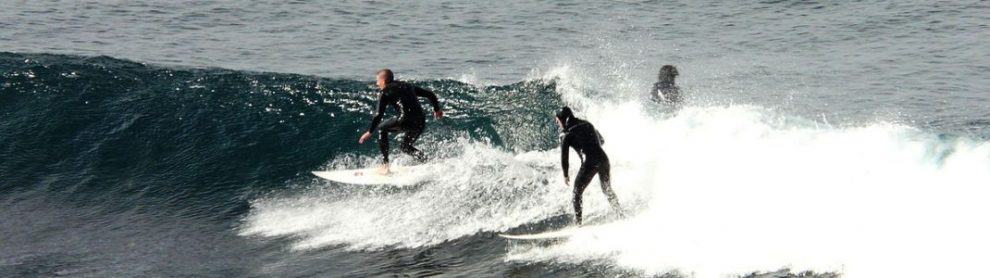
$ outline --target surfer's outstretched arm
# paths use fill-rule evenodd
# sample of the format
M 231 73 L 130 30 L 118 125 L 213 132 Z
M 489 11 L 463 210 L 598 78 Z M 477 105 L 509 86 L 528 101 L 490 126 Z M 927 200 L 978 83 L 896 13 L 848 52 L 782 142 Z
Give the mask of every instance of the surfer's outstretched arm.
M 362 144 L 371 137 L 371 135 L 381 122 L 384 116 L 388 103 L 385 99 L 385 94 L 383 93 L 379 95 L 377 107 L 377 111 L 371 122 L 371 124 L 368 129 L 359 139 L 359 143 Z
M 422 88 L 414 85 L 414 91 L 417 96 L 427 98 L 430 102 L 433 108 L 434 114 L 437 118 L 441 118 L 443 115 L 442 108 L 436 95 L 431 91 Z

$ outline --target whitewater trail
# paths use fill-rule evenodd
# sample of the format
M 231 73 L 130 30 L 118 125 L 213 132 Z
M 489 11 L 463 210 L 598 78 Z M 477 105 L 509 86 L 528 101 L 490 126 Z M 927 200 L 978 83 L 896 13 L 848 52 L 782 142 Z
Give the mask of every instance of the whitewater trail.
M 388 190 L 357 194 L 346 194 L 322 189 L 306 190 L 295 195 L 261 199 L 254 202 L 254 212 L 247 220 L 247 225 L 242 234 L 259 234 L 267 236 L 291 235 L 302 238 L 292 246 L 298 251 L 340 244 L 352 250 L 376 250 L 388 247 L 410 248 L 435 245 L 450 240 L 484 231 L 500 231 L 560 214 L 567 203 L 569 190 L 562 190 L 563 186 L 548 186 L 552 161 L 539 152 L 514 155 L 482 143 L 473 143 L 460 140 L 460 155 L 441 161 L 446 165 L 442 174 L 438 173 L 428 182 L 413 190 L 394 192 Z

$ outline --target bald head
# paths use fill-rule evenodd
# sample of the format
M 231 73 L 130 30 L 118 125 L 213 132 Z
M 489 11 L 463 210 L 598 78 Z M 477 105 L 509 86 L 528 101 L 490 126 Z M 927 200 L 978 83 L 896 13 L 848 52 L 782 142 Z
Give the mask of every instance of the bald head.
M 376 82 L 377 86 L 381 89 L 384 89 L 388 84 L 393 82 L 394 80 L 394 75 L 393 73 L 390 69 L 386 68 L 382 69 L 377 72 L 377 78 Z

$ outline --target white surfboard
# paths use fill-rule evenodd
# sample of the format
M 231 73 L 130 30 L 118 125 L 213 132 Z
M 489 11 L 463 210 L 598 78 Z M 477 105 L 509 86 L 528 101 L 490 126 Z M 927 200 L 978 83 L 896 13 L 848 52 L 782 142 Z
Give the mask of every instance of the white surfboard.
M 320 178 L 343 183 L 359 185 L 383 185 L 406 186 L 415 184 L 424 181 L 434 173 L 434 169 L 436 165 L 417 165 L 413 166 L 391 166 L 389 175 L 382 175 L 377 172 L 378 168 L 349 169 L 326 171 L 313 171 L 312 173 Z

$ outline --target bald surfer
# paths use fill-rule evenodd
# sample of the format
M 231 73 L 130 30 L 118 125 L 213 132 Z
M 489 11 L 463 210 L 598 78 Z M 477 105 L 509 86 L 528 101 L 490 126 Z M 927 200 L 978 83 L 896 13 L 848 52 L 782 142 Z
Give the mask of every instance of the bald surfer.
M 602 148 L 604 141 L 602 137 L 592 124 L 575 116 L 570 108 L 565 106 L 555 116 L 556 122 L 562 131 L 561 138 L 561 160 L 565 184 L 569 185 L 570 181 L 568 169 L 570 148 L 574 148 L 583 161 L 576 177 L 573 189 L 573 203 L 576 222 L 579 226 L 582 222 L 582 196 L 583 192 L 597 173 L 602 190 L 614 211 L 622 215 L 623 211 L 619 205 L 617 198 L 610 185 L 610 165 L 608 157 Z
M 436 119 L 441 119 L 444 114 L 437 97 L 433 92 L 405 82 L 395 80 L 393 72 L 389 69 L 382 69 L 377 72 L 376 84 L 379 90 L 377 109 L 369 128 L 359 139 L 360 144 L 371 138 L 372 134 L 376 129 L 379 133 L 378 144 L 383 157 L 383 165 L 378 169 L 378 173 L 384 175 L 389 173 L 389 132 L 404 133 L 400 146 L 401 151 L 414 157 L 417 161 L 422 162 L 426 160 L 426 154 L 412 146 L 425 129 L 425 114 L 418 98 L 423 97 L 429 100 L 433 108 L 433 113 Z M 382 122 L 385 112 L 389 106 L 397 106 L 400 116 Z

